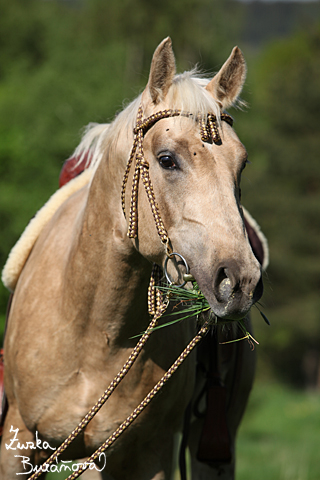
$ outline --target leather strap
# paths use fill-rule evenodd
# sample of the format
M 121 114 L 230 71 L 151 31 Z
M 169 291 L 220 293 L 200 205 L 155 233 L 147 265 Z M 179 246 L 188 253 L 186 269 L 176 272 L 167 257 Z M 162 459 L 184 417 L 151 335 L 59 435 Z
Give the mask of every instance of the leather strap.
M 219 354 L 218 356 L 219 342 L 215 330 L 204 339 L 204 348 L 208 357 L 209 367 L 207 372 L 206 391 L 206 408 L 204 424 L 199 443 L 197 455 L 197 459 L 212 466 L 219 464 L 232 462 L 231 441 L 227 421 L 227 390 L 220 377 L 219 366 Z

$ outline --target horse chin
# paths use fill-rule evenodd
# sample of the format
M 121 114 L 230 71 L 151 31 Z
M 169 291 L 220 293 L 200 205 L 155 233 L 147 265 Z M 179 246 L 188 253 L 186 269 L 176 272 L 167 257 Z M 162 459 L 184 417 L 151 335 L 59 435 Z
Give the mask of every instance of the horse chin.
M 216 323 L 220 324 L 239 321 L 245 318 L 248 314 L 251 308 L 257 300 L 254 297 L 254 295 L 238 294 L 232 293 L 226 301 L 220 301 L 212 294 L 205 295 L 210 306 L 212 314 L 217 318 Z
M 213 309 L 207 311 L 202 314 L 202 320 L 206 320 L 210 319 L 212 324 L 215 325 L 223 325 L 235 323 L 246 318 L 250 311 L 250 310 L 245 313 L 247 314 L 241 314 L 229 316 L 219 316 L 215 313 Z
M 229 315 L 222 317 L 223 316 L 218 316 L 216 315 L 217 320 L 216 323 L 219 324 L 223 324 L 237 322 L 246 318 L 247 314 L 248 315 L 250 311 L 249 309 L 245 314 L 240 314 L 242 313 L 237 314 Z
M 219 308 L 211 308 L 212 313 L 214 314 L 216 318 L 217 318 L 216 323 L 220 324 L 225 323 L 229 323 L 236 322 L 242 320 L 247 316 L 250 311 L 251 307 L 243 311 L 241 311 L 229 312 Z

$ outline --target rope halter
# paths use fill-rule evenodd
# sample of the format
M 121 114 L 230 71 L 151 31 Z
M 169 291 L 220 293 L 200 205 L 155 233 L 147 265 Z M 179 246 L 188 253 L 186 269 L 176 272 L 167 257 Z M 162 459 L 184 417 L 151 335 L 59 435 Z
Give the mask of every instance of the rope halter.
M 145 135 L 159 120 L 172 117 L 183 116 L 189 118 L 193 117 L 192 113 L 169 109 L 163 110 L 144 118 L 142 106 L 140 105 L 137 116 L 136 125 L 133 131 L 134 135 L 134 142 L 126 168 L 122 184 L 121 199 L 123 212 L 126 218 L 125 197 L 129 173 L 135 157 L 135 169 L 133 174 L 130 204 L 128 232 L 127 234 L 129 238 L 138 238 L 138 193 L 140 178 L 141 178 L 148 198 L 159 238 L 165 247 L 167 256 L 172 259 L 177 256 L 184 262 L 188 275 L 189 273 L 187 263 L 181 255 L 172 251 L 169 237 L 161 217 L 159 208 L 155 198 L 153 187 L 149 173 L 149 164 L 144 155 L 143 144 L 143 140 Z M 217 116 L 209 112 L 206 116 L 198 114 L 197 121 L 199 123 L 201 140 L 205 142 L 211 141 L 216 144 L 221 144 L 221 138 L 219 133 Z M 155 276 L 160 282 L 161 274 L 160 266 L 154 265 L 149 287 L 148 294 L 149 313 L 153 316 L 157 309 L 155 304 L 160 304 L 161 300 L 159 290 L 156 289 L 156 283 Z M 221 113 L 220 119 L 226 122 L 231 126 L 233 125 L 233 120 L 227 113 Z M 165 272 L 168 281 L 171 283 L 167 273 Z M 179 286 L 183 286 L 187 280 Z
M 138 192 L 140 176 L 145 188 L 154 219 L 158 234 L 163 244 L 169 247 L 169 238 L 160 215 L 159 207 L 156 201 L 152 184 L 149 174 L 149 164 L 144 155 L 143 144 L 144 137 L 148 130 L 160 120 L 165 118 L 181 116 L 192 117 L 192 113 L 185 113 L 180 110 L 171 110 L 171 109 L 160 111 L 144 119 L 143 114 L 142 106 L 140 105 L 134 130 L 134 141 L 123 179 L 121 197 L 123 213 L 126 217 L 125 199 L 126 188 L 130 171 L 134 158 L 136 158 L 135 167 L 132 183 L 132 190 L 130 204 L 128 238 L 137 238 L 138 234 Z M 206 117 L 198 116 L 198 120 L 200 127 L 200 134 L 202 141 L 206 142 L 212 140 L 215 144 L 222 143 L 217 124 L 217 117 L 210 112 Z M 232 126 L 234 121 L 229 115 L 222 113 L 220 118 Z

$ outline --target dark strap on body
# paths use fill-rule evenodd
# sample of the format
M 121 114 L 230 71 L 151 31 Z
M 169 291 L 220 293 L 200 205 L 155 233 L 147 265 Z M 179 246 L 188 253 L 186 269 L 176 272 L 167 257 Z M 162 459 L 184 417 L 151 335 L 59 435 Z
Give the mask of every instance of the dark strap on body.
M 211 335 L 206 336 L 203 347 L 206 349 L 206 355 L 209 362 L 209 367 L 207 372 L 206 389 L 206 407 L 205 418 L 202 432 L 200 438 L 197 455 L 197 459 L 212 466 L 219 465 L 225 463 L 230 463 L 232 459 L 231 442 L 227 421 L 227 390 L 220 377 L 218 352 L 219 344 L 216 331 L 213 331 Z
M 232 462 L 232 451 L 231 438 L 229 432 L 227 420 L 227 390 L 220 377 L 218 352 L 219 342 L 216 331 L 212 330 L 198 347 L 198 370 L 204 372 L 206 376 L 206 383 L 195 401 L 194 406 L 189 405 L 186 411 L 184 420 L 183 435 L 180 451 L 179 461 L 181 480 L 186 480 L 186 462 L 185 455 L 188 442 L 189 427 L 192 413 L 198 418 L 204 417 L 204 422 L 202 432 L 200 437 L 197 455 L 197 460 L 205 463 L 212 467 L 223 464 Z M 204 395 L 206 395 L 206 411 L 202 414 L 198 407 Z M 234 350 L 235 346 L 230 344 L 229 347 Z M 235 393 L 235 388 L 231 393 Z

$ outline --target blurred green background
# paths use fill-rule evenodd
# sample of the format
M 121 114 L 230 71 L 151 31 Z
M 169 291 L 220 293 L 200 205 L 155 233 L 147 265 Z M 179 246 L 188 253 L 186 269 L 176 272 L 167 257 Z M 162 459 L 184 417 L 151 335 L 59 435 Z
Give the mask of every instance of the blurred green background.
M 213 72 L 218 70 L 236 43 L 243 51 L 248 64 L 248 76 L 242 97 L 250 107 L 244 111 L 232 111 L 236 131 L 248 150 L 251 163 L 244 172 L 242 184 L 242 203 L 257 220 L 269 241 L 271 260 L 265 279 L 263 309 L 272 324 L 269 328 L 253 308 L 255 336 L 259 340 L 257 381 L 241 432 L 239 471 L 239 479 L 315 480 L 320 478 L 319 463 L 312 454 L 314 443 L 320 444 L 320 296 L 320 134 L 320 2 L 278 2 L 218 0 L 64 0 L 0 0 L 0 265 L 3 266 L 10 250 L 33 215 L 57 188 L 61 166 L 79 142 L 82 128 L 90 122 L 107 122 L 122 108 L 123 103 L 134 98 L 146 84 L 152 53 L 160 41 L 170 34 L 180 72 L 198 63 L 203 70 Z M 3 331 L 8 292 L 0 285 L 0 331 Z M 309 454 L 301 454 L 301 466 L 290 468 L 290 455 L 298 461 L 296 452 L 310 438 Z M 286 412 L 291 400 L 293 414 L 280 415 L 281 409 Z M 303 436 L 302 425 L 309 425 Z M 263 471 L 257 475 L 257 463 Z M 288 453 L 281 456 L 281 447 Z

